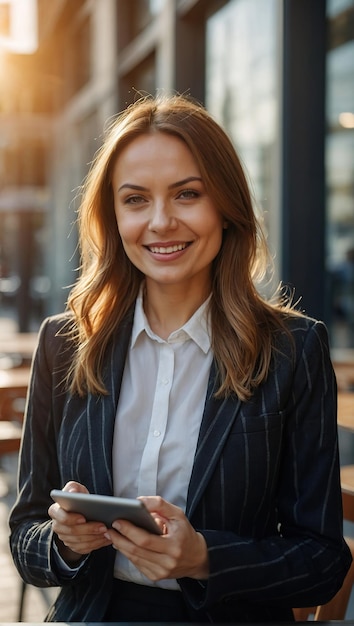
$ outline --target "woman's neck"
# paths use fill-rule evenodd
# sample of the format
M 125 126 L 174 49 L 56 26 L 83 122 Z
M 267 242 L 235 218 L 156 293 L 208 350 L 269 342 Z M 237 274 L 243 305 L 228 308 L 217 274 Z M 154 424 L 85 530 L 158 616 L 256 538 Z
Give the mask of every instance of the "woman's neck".
M 177 289 L 156 289 L 145 286 L 143 302 L 144 311 L 153 332 L 163 339 L 167 339 L 171 333 L 184 325 L 192 316 L 208 297 L 210 291 L 190 294 L 186 292 L 185 288 L 179 292 Z

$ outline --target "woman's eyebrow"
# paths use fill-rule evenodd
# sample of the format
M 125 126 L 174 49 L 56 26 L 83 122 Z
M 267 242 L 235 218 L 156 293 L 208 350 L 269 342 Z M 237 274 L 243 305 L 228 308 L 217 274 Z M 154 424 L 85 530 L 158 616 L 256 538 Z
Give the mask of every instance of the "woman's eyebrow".
M 200 177 L 195 176 L 191 176 L 184 179 L 171 184 L 167 187 L 170 189 L 176 188 L 184 185 L 194 181 L 202 182 L 202 178 Z M 140 191 L 148 191 L 148 189 L 143 186 L 142 186 L 126 182 L 128 183 L 125 183 L 119 187 L 118 191 L 120 191 L 126 188 L 135 190 Z
M 120 191 L 125 188 L 132 189 L 139 191 L 147 191 L 147 188 L 146 188 L 142 186 L 131 183 L 125 183 L 119 187 L 118 191 Z
M 191 176 L 179 181 L 178 181 L 170 185 L 169 186 L 168 188 L 170 189 L 182 186 L 190 182 L 196 181 L 201 182 L 202 182 L 202 178 L 200 177 L 195 176 Z

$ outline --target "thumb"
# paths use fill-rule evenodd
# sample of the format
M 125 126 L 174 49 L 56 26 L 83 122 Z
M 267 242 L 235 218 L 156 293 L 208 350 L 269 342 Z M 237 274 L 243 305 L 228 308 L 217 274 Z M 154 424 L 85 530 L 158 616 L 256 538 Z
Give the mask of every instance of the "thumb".
M 158 515 L 163 518 L 167 519 L 181 518 L 184 514 L 181 508 L 177 506 L 170 503 L 159 496 L 141 496 L 137 498 L 142 501 L 147 509 L 150 513 L 154 513 Z
M 89 492 L 85 486 L 75 481 L 68 481 L 63 488 L 63 491 L 80 493 L 84 493 L 88 494 Z

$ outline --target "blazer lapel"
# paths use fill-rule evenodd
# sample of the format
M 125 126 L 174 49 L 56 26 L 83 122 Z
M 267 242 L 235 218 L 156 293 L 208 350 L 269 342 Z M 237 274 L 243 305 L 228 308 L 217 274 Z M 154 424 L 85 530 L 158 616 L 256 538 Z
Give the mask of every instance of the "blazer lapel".
M 209 379 L 206 402 L 193 467 L 188 493 L 186 509 L 186 515 L 190 518 L 195 510 L 196 506 L 200 499 L 213 472 L 231 428 L 240 410 L 241 401 L 233 395 L 224 399 L 215 399 L 214 394 L 217 387 L 217 380 L 215 363 L 213 363 Z
M 107 351 L 103 368 L 103 380 L 107 390 L 107 395 L 93 396 L 89 394 L 87 398 L 86 412 L 88 436 L 90 440 L 92 475 L 95 493 L 109 495 L 113 494 L 112 459 L 112 447 L 115 421 L 120 389 L 124 370 L 125 362 L 131 334 L 132 320 L 133 311 L 115 334 Z

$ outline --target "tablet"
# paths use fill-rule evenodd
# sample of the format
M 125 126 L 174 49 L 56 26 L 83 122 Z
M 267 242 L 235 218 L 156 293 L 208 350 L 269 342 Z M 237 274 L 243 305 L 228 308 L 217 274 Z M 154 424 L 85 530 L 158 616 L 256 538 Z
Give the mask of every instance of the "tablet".
M 53 500 L 59 504 L 62 508 L 68 511 L 82 514 L 88 521 L 96 521 L 104 523 L 107 527 L 111 527 L 114 521 L 120 519 L 128 520 L 135 525 L 155 534 L 162 534 L 162 531 L 156 523 L 154 519 L 140 500 L 100 495 L 71 492 L 53 489 L 50 493 Z

